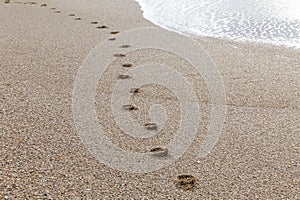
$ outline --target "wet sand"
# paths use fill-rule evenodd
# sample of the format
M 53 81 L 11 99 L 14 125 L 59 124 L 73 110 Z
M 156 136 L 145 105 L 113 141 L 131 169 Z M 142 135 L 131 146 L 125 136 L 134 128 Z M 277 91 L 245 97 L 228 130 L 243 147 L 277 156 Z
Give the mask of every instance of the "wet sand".
M 154 26 L 144 19 L 137 3 L 129 0 L 94 0 L 77 2 L 52 0 L 24 4 L 24 1 L 0 4 L 0 69 L 0 110 L 1 152 L 0 199 L 11 199 L 202 199 L 299 199 L 299 167 L 300 153 L 299 149 L 300 117 L 300 52 L 296 50 L 265 45 L 244 44 L 209 38 L 197 39 L 221 71 L 225 82 L 227 114 L 222 134 L 216 146 L 208 156 L 200 160 L 193 156 L 207 128 L 208 114 L 204 112 L 204 123 L 198 129 L 202 132 L 182 158 L 171 165 L 155 172 L 144 174 L 131 174 L 114 170 L 102 164 L 91 156 L 79 138 L 74 124 L 72 108 L 72 93 L 75 76 L 83 60 L 96 45 L 108 38 L 118 39 L 118 32 L 136 28 Z M 170 132 L 148 141 L 134 140 L 121 132 L 114 124 L 106 99 L 110 99 L 113 71 L 108 71 L 107 78 L 101 81 L 107 84 L 98 84 L 96 103 L 98 119 L 113 131 L 109 136 L 113 142 L 122 148 L 134 151 L 147 151 L 157 146 L 162 146 L 169 140 Z M 112 64 L 112 68 L 123 63 L 142 63 L 147 61 L 144 55 L 148 55 L 152 61 L 166 60 L 172 63 L 173 57 L 162 52 L 148 50 L 131 53 L 124 58 L 119 58 Z M 196 177 L 197 183 L 194 189 L 186 191 L 176 187 L 174 180 L 179 174 L 191 174 Z M 143 94 L 136 102 L 158 100 L 162 97 Z M 176 117 L 170 120 L 170 131 L 176 128 Z M 209 107 L 204 98 L 203 107 Z M 200 86 L 199 93 L 206 90 Z M 200 94 L 205 98 L 207 94 Z

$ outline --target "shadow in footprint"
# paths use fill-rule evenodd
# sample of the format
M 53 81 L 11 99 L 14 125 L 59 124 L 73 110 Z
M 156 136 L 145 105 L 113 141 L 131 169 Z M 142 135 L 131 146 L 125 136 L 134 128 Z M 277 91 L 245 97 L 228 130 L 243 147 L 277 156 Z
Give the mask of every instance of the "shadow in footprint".
M 98 22 L 94 21 L 92 22 L 90 23 L 92 24 L 98 24 Z
M 39 6 L 43 7 L 47 6 L 47 4 L 42 4 Z
M 75 16 L 75 14 L 70 14 L 67 16 Z
M 125 57 L 125 54 L 114 54 L 114 57 Z
M 182 174 L 184 175 L 179 175 L 177 178 L 176 182 L 175 183 L 177 188 L 179 188 L 185 190 L 189 190 L 193 189 L 196 185 L 196 178 L 194 176 L 190 175 Z
M 131 77 L 132 76 L 126 75 L 118 75 L 118 79 L 130 79 Z
M 135 94 L 139 93 L 140 91 L 140 89 L 138 88 L 131 88 L 130 91 L 130 93 Z
M 126 63 L 127 64 L 122 64 L 122 67 L 128 68 L 134 66 L 132 64 Z
M 82 18 L 73 18 L 76 20 L 82 20 Z
M 101 29 L 107 29 L 108 27 L 104 25 L 105 26 L 99 26 L 96 28 Z
M 164 157 L 168 156 L 168 149 L 160 147 L 157 147 L 152 149 L 151 148 L 150 153 L 153 155 L 151 156 L 158 157 Z
M 115 38 L 110 38 L 107 40 L 111 41 L 115 41 L 117 39 Z
M 157 124 L 153 123 L 146 123 L 145 126 L 146 129 L 149 130 L 157 130 L 158 126 L 157 128 Z
M 129 48 L 131 46 L 129 45 L 123 45 L 118 48 Z
M 113 31 L 110 33 L 114 35 L 119 33 L 119 31 Z
M 123 105 L 122 108 L 126 110 L 133 111 L 134 110 L 138 110 L 138 107 L 134 105 L 129 105 L 131 104 L 127 105 Z

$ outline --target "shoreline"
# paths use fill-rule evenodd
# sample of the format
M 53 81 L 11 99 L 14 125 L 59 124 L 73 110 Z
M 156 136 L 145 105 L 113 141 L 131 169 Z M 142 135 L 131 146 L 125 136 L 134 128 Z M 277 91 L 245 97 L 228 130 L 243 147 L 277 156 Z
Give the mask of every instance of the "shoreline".
M 178 160 L 166 167 L 154 172 L 143 174 L 132 174 L 116 170 L 103 164 L 91 155 L 78 135 L 74 122 L 72 103 L 72 95 L 75 78 L 83 61 L 94 47 L 103 41 L 114 37 L 118 43 L 118 34 L 111 34 L 116 31 L 122 32 L 130 29 L 156 26 L 142 17 L 142 13 L 137 2 L 130 0 L 86 0 L 78 1 L 40 0 L 33 4 L 24 4 L 18 3 L 0 4 L 1 31 L 0 36 L 1 97 L 0 102 L 1 158 L 0 199 L 32 199 L 46 197 L 50 199 L 130 199 L 198 199 L 237 199 L 276 198 L 297 199 L 298 195 L 297 173 L 299 165 L 300 100 L 300 51 L 275 46 L 248 44 L 212 38 L 196 39 L 209 55 L 221 72 L 225 83 L 227 114 L 222 133 L 217 144 L 209 155 L 201 159 L 193 157 L 208 129 L 210 103 L 206 103 L 207 91 L 206 85 L 198 84 L 197 94 L 203 99 L 203 121 L 199 129 L 199 133 L 187 152 Z M 118 68 L 124 61 L 141 65 L 150 61 L 163 62 L 178 67 L 182 66 L 189 69 L 183 61 L 165 52 L 147 50 L 132 52 L 112 63 L 105 77 L 97 87 L 96 106 L 98 119 L 107 130 L 113 130 L 111 134 L 107 134 L 114 144 L 125 150 L 143 152 L 170 141 L 177 126 L 178 104 L 171 98 L 170 109 L 175 112 L 168 122 L 170 127 L 156 137 L 145 141 L 127 136 L 117 126 L 108 104 Z M 197 183 L 195 189 L 187 191 L 177 188 L 174 179 L 180 174 L 191 174 L 196 177 Z M 163 102 L 160 96 L 169 95 L 164 91 L 151 95 L 149 88 L 148 93 L 140 95 L 148 102 Z M 142 122 L 148 113 L 143 111 L 140 115 L 134 116 Z M 182 73 L 193 79 L 193 71 L 188 70 Z M 137 98 L 137 103 L 141 103 L 141 99 Z M 197 81 L 203 81 L 200 77 Z
M 162 13 L 158 14 L 155 9 L 158 10 L 162 7 L 168 7 L 168 5 L 161 2 L 160 6 L 156 7 L 154 3 L 155 10 L 154 8 L 141 0 L 135 0 L 139 4 L 141 9 L 143 13 L 143 17 L 147 20 L 156 25 L 167 30 L 176 32 L 177 33 L 195 38 L 199 38 L 203 37 L 223 39 L 226 40 L 230 40 L 243 43 L 248 43 L 272 45 L 280 47 L 292 48 L 298 50 L 300 49 L 300 44 L 298 38 L 293 38 L 299 42 L 291 41 L 287 38 L 282 41 L 272 37 L 270 34 L 269 38 L 260 38 L 260 35 L 256 35 L 258 39 L 253 39 L 254 35 L 248 39 L 240 35 L 235 35 L 239 33 L 235 33 L 234 35 L 239 38 L 234 38 L 233 36 L 227 35 L 222 30 L 223 34 L 221 34 L 210 32 L 206 32 L 206 30 L 201 31 L 196 28 L 192 29 L 183 26 L 181 28 L 169 22 L 165 21 L 162 17 L 158 17 L 158 15 L 161 16 L 169 12 L 165 10 L 160 10 Z M 176 18 L 176 16 L 172 16 L 172 13 L 168 13 L 167 17 L 168 17 L 169 21 L 172 21 L 172 18 Z M 188 9 L 184 16 L 180 16 L 183 17 L 189 15 L 189 11 L 194 12 Z M 205 21 L 214 19 L 204 19 L 200 18 L 203 20 L 202 23 L 206 23 Z M 197 12 L 205 12 L 205 9 L 202 8 L 202 10 Z M 250 31 L 248 30 L 239 30 L 240 33 L 244 31 Z M 272 27 L 272 22 L 271 24 L 264 24 Z M 241 7 L 246 2 L 241 2 Z M 229 17 L 228 21 L 233 20 Z M 259 6 L 265 6 L 263 3 Z M 176 5 L 175 7 L 180 7 L 180 5 Z M 274 30 L 279 27 L 273 27 Z M 168 8 L 172 10 L 172 6 Z M 242 29 L 246 27 L 244 27 L 238 27 Z M 267 30 L 259 30 L 264 32 Z M 297 32 L 297 30 L 293 30 L 293 32 Z M 180 18 L 175 21 L 180 21 Z M 295 24 L 298 21 L 293 21 Z M 229 25 L 224 27 L 229 28 Z M 209 23 L 205 25 L 210 26 Z M 195 25 L 192 21 L 191 24 Z M 289 20 L 287 17 L 285 20 Z M 242 21 L 238 23 L 244 23 Z M 285 26 L 283 24 L 279 26 Z M 256 28 L 260 28 L 258 25 Z M 286 10 L 282 12 L 287 12 Z M 221 18 L 220 20 L 225 20 Z M 183 22 L 183 24 L 188 22 Z M 289 22 L 284 22 L 287 24 Z M 204 29 L 206 27 L 201 27 Z M 231 33 L 234 31 L 232 29 Z M 275 17 L 277 17 L 275 13 Z M 217 18 L 217 16 L 213 16 Z M 264 20 L 268 20 L 267 18 Z M 202 25 L 198 25 L 198 27 Z

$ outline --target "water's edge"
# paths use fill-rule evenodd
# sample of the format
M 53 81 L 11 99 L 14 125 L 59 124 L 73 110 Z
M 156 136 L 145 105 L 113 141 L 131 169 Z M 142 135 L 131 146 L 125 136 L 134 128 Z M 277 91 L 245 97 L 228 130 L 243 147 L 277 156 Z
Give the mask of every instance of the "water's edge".
M 169 19 L 163 20 L 165 21 L 159 20 L 157 16 L 155 18 L 155 14 L 153 8 L 149 8 L 149 5 L 142 0 L 135 0 L 140 6 L 141 9 L 143 14 L 143 17 L 151 22 L 156 25 L 167 30 L 176 32 L 183 35 L 197 39 L 198 38 L 215 38 L 225 40 L 233 41 L 241 43 L 248 43 L 262 45 L 262 44 L 269 45 L 286 48 L 290 48 L 299 50 L 300 48 L 300 37 L 298 40 L 298 35 L 295 36 L 297 36 L 295 40 L 296 42 L 292 41 L 291 43 L 289 40 L 283 41 L 285 40 L 279 40 L 283 38 L 281 38 L 277 41 L 270 39 L 266 38 L 262 39 L 260 38 L 250 39 L 246 37 L 231 37 L 225 34 L 216 34 L 208 32 L 196 30 L 188 29 L 181 29 L 180 25 L 176 27 L 172 23 L 172 21 L 170 24 L 166 23 Z M 298 27 L 298 21 L 295 22 L 297 22 L 296 31 L 297 31 Z M 300 20 L 299 23 L 300 25 Z

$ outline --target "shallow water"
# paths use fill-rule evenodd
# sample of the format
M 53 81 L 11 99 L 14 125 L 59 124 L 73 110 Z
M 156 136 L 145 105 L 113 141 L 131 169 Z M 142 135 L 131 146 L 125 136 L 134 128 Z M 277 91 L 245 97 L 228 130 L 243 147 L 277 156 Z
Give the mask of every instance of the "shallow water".
M 137 0 L 140 4 L 144 13 L 144 17 L 156 24 L 168 29 L 174 30 L 182 33 L 199 36 L 205 36 L 221 38 L 227 38 L 239 41 L 244 41 L 261 42 L 300 48 L 300 0 Z

